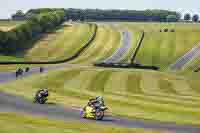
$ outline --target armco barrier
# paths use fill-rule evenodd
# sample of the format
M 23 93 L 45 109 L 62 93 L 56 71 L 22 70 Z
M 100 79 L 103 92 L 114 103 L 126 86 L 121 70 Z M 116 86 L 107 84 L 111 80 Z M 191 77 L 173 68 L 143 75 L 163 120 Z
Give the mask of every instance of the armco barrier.
M 138 53 L 144 39 L 145 33 L 144 31 L 143 31 L 140 39 L 137 45 L 135 50 L 134 51 L 133 55 L 131 59 L 131 64 L 133 64 L 137 55 L 137 53 Z
M 41 61 L 42 62 L 38 61 L 34 61 L 36 62 L 30 61 L 25 62 L 17 61 L 6 61 L 0 62 L 0 65 L 9 65 L 24 64 L 31 64 L 29 65 L 34 64 L 59 64 L 63 63 L 68 62 L 76 58 L 88 47 L 89 47 L 89 45 L 93 42 L 96 37 L 97 32 L 98 28 L 97 24 L 93 24 L 89 24 L 91 28 L 92 25 L 94 25 L 94 28 L 95 26 L 94 32 L 92 36 L 88 42 L 72 56 L 68 58 L 62 60 L 52 61 L 45 61 L 47 62 L 43 61 L 45 62 Z
M 140 64 L 133 64 L 119 63 L 95 63 L 97 64 L 93 64 L 98 67 L 111 68 L 123 68 L 132 69 L 130 68 L 140 69 L 153 70 L 157 70 L 155 71 L 159 70 L 159 67 L 155 66 L 148 66 Z

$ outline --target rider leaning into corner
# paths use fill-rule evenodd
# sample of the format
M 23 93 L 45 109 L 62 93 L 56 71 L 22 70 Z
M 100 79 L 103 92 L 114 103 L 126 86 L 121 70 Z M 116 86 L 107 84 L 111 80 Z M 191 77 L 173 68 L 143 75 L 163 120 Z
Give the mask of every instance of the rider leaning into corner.
M 48 89 L 46 87 L 45 89 L 41 89 L 36 92 L 36 96 L 39 97 L 48 97 L 49 96 Z
M 102 106 L 106 106 L 104 104 L 104 100 L 102 96 L 97 96 L 94 100 L 94 98 L 89 100 L 88 105 L 89 106 L 96 109 L 97 108 Z

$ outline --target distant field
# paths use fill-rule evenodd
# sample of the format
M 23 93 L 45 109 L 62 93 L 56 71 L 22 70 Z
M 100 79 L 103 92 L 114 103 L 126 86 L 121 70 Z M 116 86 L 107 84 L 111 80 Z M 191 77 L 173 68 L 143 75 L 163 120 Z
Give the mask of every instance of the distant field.
M 139 63 L 151 65 L 155 65 L 161 67 L 162 70 L 164 70 L 171 64 L 175 62 L 178 58 L 182 56 L 192 48 L 200 42 L 200 24 L 194 24 L 172 23 L 168 23 L 170 24 L 162 23 L 122 23 L 120 24 L 126 27 L 130 30 L 134 32 L 137 31 L 145 31 L 145 38 L 136 60 Z M 174 29 L 176 31 L 174 32 L 160 32 L 160 30 L 164 30 L 166 28 L 170 30 Z
M 163 121 L 174 122 L 181 124 L 195 124 L 200 125 L 199 121 L 200 117 L 200 97 L 199 99 L 200 91 L 198 87 L 200 84 L 181 77 L 176 76 L 172 74 L 163 73 L 147 71 L 134 70 L 110 69 L 106 70 L 100 69 L 90 68 L 72 69 L 66 68 L 62 70 L 50 72 L 51 73 L 40 75 L 36 75 L 28 78 L 15 81 L 11 83 L 0 86 L 0 90 L 25 97 L 31 100 L 34 93 L 40 88 L 49 87 L 51 95 L 49 98 L 49 102 L 54 102 L 63 104 L 69 106 L 77 106 L 81 107 L 84 106 L 89 98 L 99 95 L 103 95 L 110 111 L 114 114 L 132 118 L 138 118 Z
M 22 21 L 0 21 L 0 30 L 4 31 L 8 31 L 14 28 L 18 25 L 24 22 Z

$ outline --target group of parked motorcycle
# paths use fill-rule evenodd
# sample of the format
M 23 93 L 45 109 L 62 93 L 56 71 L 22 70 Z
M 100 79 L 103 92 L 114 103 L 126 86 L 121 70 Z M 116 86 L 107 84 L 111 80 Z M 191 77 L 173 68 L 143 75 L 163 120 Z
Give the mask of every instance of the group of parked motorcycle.
M 99 120 L 102 120 L 104 118 L 104 114 L 105 112 L 108 108 L 105 106 L 103 97 L 99 96 L 97 97 L 89 100 L 89 101 L 86 106 L 82 108 L 80 112 L 80 116 L 83 118 Z M 45 104 L 48 99 L 49 94 L 48 89 L 44 88 L 46 89 L 41 89 L 36 92 L 34 99 L 34 103 L 43 104 Z

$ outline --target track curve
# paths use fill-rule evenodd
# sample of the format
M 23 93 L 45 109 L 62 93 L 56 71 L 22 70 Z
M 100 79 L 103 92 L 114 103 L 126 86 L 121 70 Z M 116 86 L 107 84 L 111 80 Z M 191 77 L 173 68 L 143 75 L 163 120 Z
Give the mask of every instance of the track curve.
M 123 56 L 124 58 L 127 52 L 128 54 L 129 49 L 130 51 L 131 45 L 131 34 L 128 30 L 124 30 L 124 29 L 120 31 L 122 35 L 122 46 L 110 57 L 103 61 L 103 63 L 119 63 L 123 58 Z

